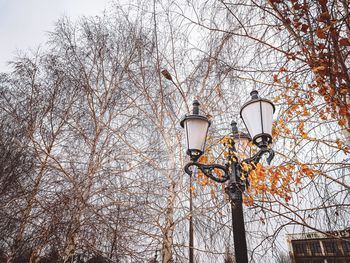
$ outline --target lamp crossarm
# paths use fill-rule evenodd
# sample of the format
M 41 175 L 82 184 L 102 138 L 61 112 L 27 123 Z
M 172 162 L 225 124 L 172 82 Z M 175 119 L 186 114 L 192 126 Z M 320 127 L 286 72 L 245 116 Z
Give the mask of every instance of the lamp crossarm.
M 198 163 L 199 162 L 189 162 L 184 168 L 185 172 L 189 175 L 191 176 L 192 175 L 192 171 L 190 169 L 191 166 L 196 166 L 199 170 L 203 172 L 203 174 L 214 181 L 219 183 L 223 183 L 229 180 L 229 172 L 228 167 L 223 165 L 217 164 L 210 164 L 210 165 Z M 219 177 L 218 175 L 215 175 L 214 169 L 218 169 L 224 172 L 224 175 Z
M 243 160 L 241 163 L 251 164 L 252 163 L 255 165 L 257 165 L 260 161 L 262 157 L 264 154 L 268 154 L 267 161 L 268 164 L 270 165 L 270 164 L 273 159 L 275 155 L 275 153 L 273 150 L 266 147 L 265 147 L 263 148 L 262 148 L 253 156 L 249 158 Z M 254 167 L 245 173 L 245 174 L 249 174 L 251 171 L 255 169 L 255 166 L 252 166 Z

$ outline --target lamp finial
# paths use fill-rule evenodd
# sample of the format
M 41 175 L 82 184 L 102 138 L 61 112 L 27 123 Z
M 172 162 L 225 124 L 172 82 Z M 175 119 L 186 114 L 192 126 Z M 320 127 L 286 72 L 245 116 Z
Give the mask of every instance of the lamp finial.
M 193 114 L 198 115 L 199 113 L 199 108 L 200 102 L 199 104 L 198 100 L 195 99 L 193 102 Z
M 233 120 L 231 123 L 232 131 L 233 134 L 238 134 L 237 122 Z
M 257 90 L 253 90 L 252 92 L 251 90 L 250 96 L 251 94 L 251 99 L 258 99 L 259 98 L 258 95 L 258 91 Z

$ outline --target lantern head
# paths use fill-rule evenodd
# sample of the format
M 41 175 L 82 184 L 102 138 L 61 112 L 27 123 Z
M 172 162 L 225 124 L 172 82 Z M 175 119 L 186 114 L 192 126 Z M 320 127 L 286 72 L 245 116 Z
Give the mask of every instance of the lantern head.
M 185 130 L 186 137 L 187 153 L 190 157 L 192 161 L 197 161 L 200 156 L 204 153 L 206 139 L 209 127 L 211 123 L 208 118 L 204 116 L 199 114 L 199 102 L 196 100 L 194 100 L 193 105 L 193 111 L 191 115 L 187 115 L 181 120 L 180 124 Z
M 251 97 L 251 100 L 245 103 L 241 108 L 240 115 L 252 139 L 254 144 L 258 146 L 259 148 L 266 147 L 272 142 L 272 129 L 273 115 L 275 111 L 274 104 L 270 100 L 259 98 L 258 93 L 255 89 L 250 93 Z

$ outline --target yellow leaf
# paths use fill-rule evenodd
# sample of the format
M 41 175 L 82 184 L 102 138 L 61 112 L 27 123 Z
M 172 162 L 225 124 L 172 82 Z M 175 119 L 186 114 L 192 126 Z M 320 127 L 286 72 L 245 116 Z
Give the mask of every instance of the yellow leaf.
M 311 70 L 315 73 L 317 73 L 317 72 L 325 70 L 325 66 L 322 65 L 322 66 L 315 67 Z
M 189 191 L 193 193 L 195 189 L 194 185 L 193 187 L 192 185 L 189 190 Z
M 202 181 L 199 183 L 203 186 L 204 186 L 208 185 L 209 181 L 207 177 L 204 177 Z
M 338 122 L 339 125 L 341 126 L 345 126 L 346 122 L 347 121 L 343 118 L 341 118 Z
M 305 132 L 302 133 L 302 138 L 305 139 L 309 138 L 308 137 L 308 134 Z

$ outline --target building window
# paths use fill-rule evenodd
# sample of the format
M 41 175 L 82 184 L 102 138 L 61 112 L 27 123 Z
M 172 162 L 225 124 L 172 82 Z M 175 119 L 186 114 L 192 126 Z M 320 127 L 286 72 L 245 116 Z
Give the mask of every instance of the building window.
M 344 240 L 346 241 L 342 241 L 342 245 L 344 253 L 346 254 L 350 254 L 350 240 Z
M 325 250 L 325 254 L 328 255 L 337 255 L 338 251 L 337 244 L 335 240 L 327 240 L 323 241 L 324 248 Z
M 307 243 L 309 243 L 309 245 L 311 252 L 312 255 L 322 255 L 322 251 L 321 246 L 319 241 L 312 241 Z
M 293 249 L 296 255 L 307 255 L 307 248 L 306 243 L 302 242 L 293 242 Z

